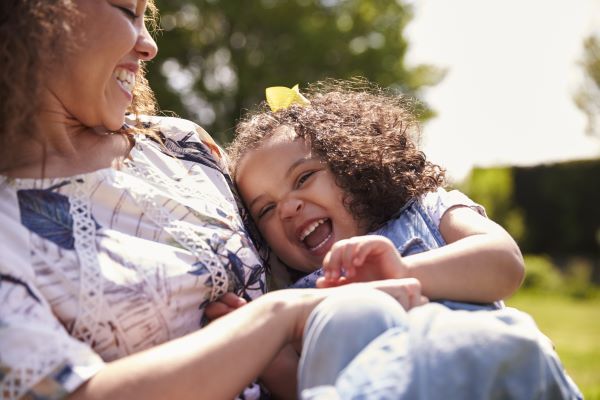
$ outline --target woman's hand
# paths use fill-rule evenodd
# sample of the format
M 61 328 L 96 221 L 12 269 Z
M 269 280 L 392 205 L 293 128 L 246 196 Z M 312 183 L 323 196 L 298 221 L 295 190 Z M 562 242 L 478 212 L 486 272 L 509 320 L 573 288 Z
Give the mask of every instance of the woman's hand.
M 329 287 L 354 282 L 364 282 L 377 280 L 403 278 L 408 277 L 408 272 L 406 264 L 392 242 L 386 237 L 375 235 L 366 235 L 338 241 L 332 247 L 323 260 L 324 278 L 317 282 L 317 287 Z

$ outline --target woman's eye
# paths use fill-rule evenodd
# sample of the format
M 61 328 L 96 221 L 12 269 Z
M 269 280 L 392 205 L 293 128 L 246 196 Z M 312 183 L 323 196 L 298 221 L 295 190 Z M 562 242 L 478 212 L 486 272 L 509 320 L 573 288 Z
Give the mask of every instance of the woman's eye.
M 136 20 L 138 17 L 138 16 L 134 11 L 127 8 L 126 7 L 116 6 L 116 7 L 124 13 L 128 18 L 132 20 Z
M 307 172 L 301 175 L 300 176 L 297 182 L 297 187 L 301 187 L 316 171 L 309 171 L 311 172 Z

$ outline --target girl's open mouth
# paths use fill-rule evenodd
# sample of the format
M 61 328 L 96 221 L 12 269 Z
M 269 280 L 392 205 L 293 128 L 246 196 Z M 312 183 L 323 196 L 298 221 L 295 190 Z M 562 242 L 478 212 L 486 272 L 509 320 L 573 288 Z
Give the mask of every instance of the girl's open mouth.
M 305 229 L 301 234 L 300 239 L 310 251 L 317 251 L 322 248 L 331 240 L 333 236 L 332 221 L 328 218 L 324 218 L 314 222 Z

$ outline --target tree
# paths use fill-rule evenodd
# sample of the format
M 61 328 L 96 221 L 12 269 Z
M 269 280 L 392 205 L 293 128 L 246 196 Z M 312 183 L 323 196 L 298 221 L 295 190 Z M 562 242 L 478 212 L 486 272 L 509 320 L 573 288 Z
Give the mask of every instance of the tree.
M 160 107 L 200 123 L 221 142 L 227 142 L 231 137 L 232 129 L 242 110 L 247 109 L 264 99 L 264 89 L 269 86 L 292 86 L 298 82 L 301 86 L 327 77 L 345 79 L 360 75 L 384 87 L 393 87 L 418 98 L 420 87 L 436 84 L 443 77 L 443 71 L 426 65 L 407 68 L 404 58 L 408 45 L 403 35 L 403 30 L 412 17 L 411 7 L 398 0 L 265 0 L 242 1 L 210 0 L 157 0 L 161 14 L 161 31 L 156 35 L 160 54 L 148 67 L 151 86 L 155 89 Z M 423 118 L 431 117 L 432 111 L 424 104 L 421 109 Z
M 584 71 L 584 81 L 581 87 L 575 96 L 576 105 L 586 114 L 588 120 L 587 129 L 587 133 L 600 136 L 600 42 L 600 37 L 596 36 L 590 36 L 584 42 L 584 56 L 580 64 Z

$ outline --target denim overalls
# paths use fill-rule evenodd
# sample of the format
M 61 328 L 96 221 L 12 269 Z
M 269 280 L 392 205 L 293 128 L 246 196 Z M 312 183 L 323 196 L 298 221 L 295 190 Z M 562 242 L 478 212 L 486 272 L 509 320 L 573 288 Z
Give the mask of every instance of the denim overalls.
M 416 200 L 411 200 L 403 207 L 384 225 L 370 234 L 379 235 L 386 237 L 392 241 L 402 256 L 408 256 L 440 247 L 446 245 L 441 233 L 436 225 L 428 215 L 420 201 Z M 486 309 L 490 310 L 504 308 L 503 302 L 499 301 L 491 304 L 480 304 L 466 303 L 447 300 L 439 300 L 438 302 L 452 309 L 473 310 L 479 310 Z M 317 279 L 324 274 L 321 268 L 294 282 L 290 287 L 295 288 L 313 288 Z

